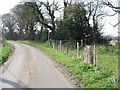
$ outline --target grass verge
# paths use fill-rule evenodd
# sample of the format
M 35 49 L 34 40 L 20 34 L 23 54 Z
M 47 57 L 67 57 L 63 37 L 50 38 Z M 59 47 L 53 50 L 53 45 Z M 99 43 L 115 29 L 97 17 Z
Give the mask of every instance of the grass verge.
M 7 42 L 5 42 L 4 41 L 3 46 L 4 47 L 0 48 L 0 64 L 3 64 L 8 58 L 11 54 L 13 49 L 13 45 Z

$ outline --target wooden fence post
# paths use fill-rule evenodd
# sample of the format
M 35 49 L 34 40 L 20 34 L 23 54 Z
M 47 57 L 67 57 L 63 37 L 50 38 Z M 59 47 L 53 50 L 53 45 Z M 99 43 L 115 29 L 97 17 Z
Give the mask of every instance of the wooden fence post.
M 83 47 L 83 40 L 81 40 L 81 47 Z
M 77 59 L 79 59 L 79 42 L 77 42 Z
M 93 49 L 93 64 L 96 65 L 96 46 L 94 44 Z
M 60 51 L 62 51 L 62 41 L 60 39 Z
M 68 48 L 67 46 L 66 48 L 66 53 L 68 54 L 69 53 Z
M 53 49 L 55 49 L 54 41 L 53 40 L 52 45 Z

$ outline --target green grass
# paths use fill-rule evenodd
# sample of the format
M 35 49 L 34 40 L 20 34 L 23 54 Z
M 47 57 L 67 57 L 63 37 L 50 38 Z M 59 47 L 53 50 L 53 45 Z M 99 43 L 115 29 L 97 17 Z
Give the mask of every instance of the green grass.
M 114 72 L 116 72 L 116 71 L 118 68 L 118 48 L 111 46 L 98 46 L 97 49 L 97 55 L 98 65 L 101 67 L 106 68 Z
M 117 86 L 116 82 L 114 80 L 113 76 L 113 72 L 105 69 L 105 70 L 100 69 L 96 71 L 96 67 L 93 66 L 88 64 L 84 64 L 83 61 L 84 60 L 78 59 L 80 60 L 73 58 L 72 58 L 67 55 L 66 55 L 63 53 L 56 50 L 54 50 L 45 43 L 32 42 L 28 41 L 21 41 L 24 43 L 32 45 L 37 47 L 41 49 L 48 54 L 55 60 L 59 63 L 63 65 L 63 66 L 67 68 L 67 69 L 74 77 L 77 82 L 78 86 L 79 85 L 82 83 L 83 86 L 89 88 L 116 88 Z
M 2 48 L 0 48 L 0 64 L 2 64 L 7 60 L 9 56 L 12 52 L 13 47 L 10 43 L 6 42 L 4 43 Z

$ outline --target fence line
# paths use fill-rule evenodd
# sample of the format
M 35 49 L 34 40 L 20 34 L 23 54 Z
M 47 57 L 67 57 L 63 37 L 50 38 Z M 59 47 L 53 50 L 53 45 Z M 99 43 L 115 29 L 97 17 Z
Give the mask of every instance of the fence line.
M 116 49 L 110 46 L 111 47 L 107 46 L 104 46 L 104 47 L 97 45 L 85 45 L 85 43 L 83 43 L 83 40 L 76 40 L 78 41 L 74 40 L 75 41 L 69 40 L 50 40 L 49 44 L 52 48 L 60 51 L 74 58 L 80 59 L 79 58 L 85 59 L 85 57 L 86 55 L 86 58 L 91 58 L 89 62 L 91 62 L 91 63 L 99 68 L 101 66 L 98 64 L 102 61 L 99 62 L 97 62 L 101 59 L 103 61 L 104 58 L 106 62 L 113 61 L 111 58 L 111 56 L 114 60 L 115 59 L 117 58 L 115 54 L 115 56 L 112 54 Z M 86 53 L 88 54 L 84 55 L 85 51 L 85 47 L 87 50 L 87 51 Z M 106 68 L 105 66 L 107 65 L 104 65 L 105 69 Z M 88 51 L 90 53 L 87 53 Z M 110 59 L 112 60 L 107 60 Z
M 84 62 L 90 64 L 94 64 L 92 65 L 96 66 L 96 72 L 99 68 L 105 70 L 113 70 L 113 71 L 115 74 L 116 72 L 117 71 L 112 69 L 114 68 L 111 68 L 110 65 L 114 64 L 114 58 L 116 62 L 117 62 L 116 58 L 117 60 L 116 51 L 115 51 L 116 49 L 117 48 L 110 46 L 105 46 L 103 47 L 100 45 L 101 46 L 97 45 L 85 45 L 83 42 L 83 40 L 79 40 L 75 41 L 74 39 L 74 41 L 70 40 L 50 40 L 49 44 L 52 48 L 60 51 L 74 58 L 79 59 L 83 59 Z M 113 54 L 114 54 L 116 55 L 114 56 Z M 114 65 L 115 66 L 117 67 L 118 66 Z M 112 52 L 114 52 L 116 52 L 114 53 Z M 107 64 L 111 64 L 109 65 Z M 106 66 L 110 66 L 108 67 Z
M 95 45 L 90 47 L 90 49 L 89 48 L 86 48 L 87 49 L 87 52 L 86 53 L 88 54 L 86 55 L 86 57 L 85 57 L 84 52 L 86 51 L 84 49 L 85 47 L 84 47 L 85 45 L 84 45 L 83 40 L 80 40 L 79 41 L 77 40 L 77 41 L 72 41 L 70 40 L 70 41 L 67 40 L 67 41 L 66 40 L 51 40 L 49 45 L 52 46 L 53 49 L 56 49 L 58 50 L 65 53 L 65 54 L 68 54 L 70 56 L 79 59 L 79 58 L 90 58 L 90 59 L 86 59 L 86 60 L 89 60 L 88 62 L 90 62 L 93 63 L 94 65 L 96 65 L 96 50 L 95 50 L 96 48 L 95 48 Z M 88 45 L 85 46 L 87 47 Z M 90 52 L 89 50 L 91 50 Z M 88 51 L 89 53 L 87 53 Z M 92 53 L 92 54 L 91 54 Z

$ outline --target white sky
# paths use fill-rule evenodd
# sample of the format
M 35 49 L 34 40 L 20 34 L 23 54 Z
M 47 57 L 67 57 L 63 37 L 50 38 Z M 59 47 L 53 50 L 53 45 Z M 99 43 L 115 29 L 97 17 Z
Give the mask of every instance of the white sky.
M 0 13 L 1 15 L 9 12 L 11 8 L 12 8 L 20 2 L 22 0 L 0 0 Z
M 118 21 L 118 16 L 116 15 L 112 17 L 106 17 L 104 20 L 105 24 L 103 32 L 104 32 L 104 35 L 108 35 L 117 36 L 118 34 L 118 27 L 115 28 L 111 25 L 115 25 Z M 22 0 L 0 0 L 0 15 L 2 15 L 9 12 L 10 10 L 11 9 L 21 1 Z M 64 1 L 62 0 L 56 0 L 54 1 L 59 1 L 61 3 Z M 114 2 L 117 0 L 110 0 Z M 52 0 L 47 0 L 50 1 Z

